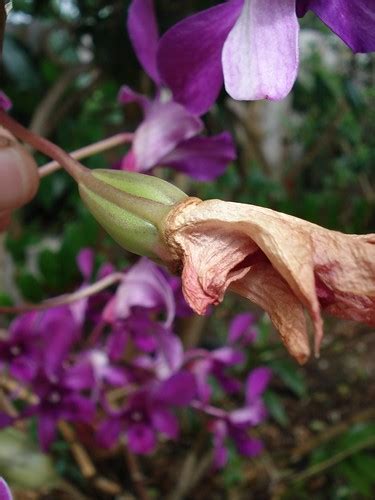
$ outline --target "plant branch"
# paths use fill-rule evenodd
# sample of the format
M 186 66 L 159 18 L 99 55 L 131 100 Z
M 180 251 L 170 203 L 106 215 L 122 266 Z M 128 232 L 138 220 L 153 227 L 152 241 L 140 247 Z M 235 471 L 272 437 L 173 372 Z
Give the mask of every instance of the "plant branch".
M 122 280 L 124 274 L 116 272 L 90 285 L 76 291 L 70 294 L 66 294 L 50 299 L 44 301 L 38 304 L 28 303 L 17 306 L 0 306 L 0 313 L 13 314 L 19 314 L 24 312 L 37 310 L 38 311 L 42 311 L 51 308 L 63 305 L 67 305 L 91 296 L 105 289 Z
M 126 445 L 124 445 L 124 455 L 128 469 L 130 475 L 138 498 L 140 500 L 149 500 L 150 498 L 144 483 L 144 477 L 139 464 L 137 457 L 130 451 Z
M 69 152 L 70 156 L 76 160 L 80 160 L 103 152 L 110 149 L 124 144 L 129 143 L 133 140 L 134 134 L 130 133 L 120 133 L 105 139 L 81 148 L 77 150 L 70 153 Z M 58 162 L 54 160 L 44 165 L 39 168 L 39 174 L 41 178 L 47 176 L 63 167 Z

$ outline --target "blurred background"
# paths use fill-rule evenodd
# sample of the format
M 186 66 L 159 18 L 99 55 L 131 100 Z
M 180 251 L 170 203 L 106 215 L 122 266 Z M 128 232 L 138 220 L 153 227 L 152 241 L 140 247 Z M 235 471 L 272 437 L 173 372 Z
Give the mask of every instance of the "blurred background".
M 308 498 L 350 499 L 375 497 L 375 396 L 375 333 L 363 325 L 326 318 L 325 335 L 320 357 L 299 368 L 280 345 L 266 317 L 254 307 L 258 332 L 256 343 L 249 348 L 249 366 L 266 363 L 275 372 L 265 398 L 271 416 L 257 431 L 265 444 L 265 451 L 258 459 L 243 459 L 232 449 L 229 464 L 221 471 L 213 472 L 206 462 L 207 443 L 202 429 L 186 420 L 181 441 L 162 443 L 154 455 L 142 459 L 142 467 L 153 498 L 229 499 Z M 375 232 L 375 55 L 354 55 L 311 14 L 302 19 L 300 76 L 291 94 L 281 102 L 234 102 L 223 92 L 215 106 L 204 119 L 209 134 L 228 130 L 234 135 L 239 157 L 216 182 L 199 183 L 174 172 L 156 169 L 155 173 L 175 183 L 191 195 L 262 205 L 294 215 L 329 228 L 352 233 Z M 125 83 L 145 94 L 152 94 L 152 84 L 141 69 L 131 47 L 125 28 L 128 1 L 72 0 L 16 0 L 8 18 L 1 67 L 0 86 L 13 101 L 13 115 L 31 129 L 71 151 L 121 131 L 133 131 L 142 118 L 137 105 L 124 107 L 116 101 L 120 86 Z M 80 248 L 94 247 L 98 260 L 123 265 L 135 261 L 102 232 L 80 201 L 73 181 L 62 171 L 43 179 L 37 198 L 15 216 L 0 252 L 5 272 L 0 301 L 3 305 L 21 299 L 35 302 L 76 288 L 80 278 L 75 259 Z M 112 456 L 94 456 L 97 467 L 123 486 L 125 493 L 115 495 L 90 489 L 63 439 L 55 445 L 48 459 L 38 453 L 32 431 L 20 440 L 0 432 L 0 469 L 37 467 L 32 490 L 28 478 L 16 472 L 20 499 L 90 498 L 134 498 L 125 468 Z M 215 346 L 223 343 L 232 314 L 249 310 L 249 304 L 230 297 L 208 318 L 188 318 L 180 328 L 186 344 Z M 217 3 L 203 0 L 160 0 L 156 2 L 161 33 L 188 14 Z M 88 166 L 109 168 L 123 157 L 125 146 L 85 161 Z M 58 474 L 67 488 L 52 489 L 47 478 Z M 48 160 L 36 154 L 40 165 Z

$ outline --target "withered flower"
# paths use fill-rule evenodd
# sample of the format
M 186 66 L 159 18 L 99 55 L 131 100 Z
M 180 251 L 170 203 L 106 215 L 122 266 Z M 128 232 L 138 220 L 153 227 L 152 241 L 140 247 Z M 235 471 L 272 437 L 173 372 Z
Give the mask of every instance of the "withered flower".
M 313 322 L 315 341 L 315 353 L 318 354 L 323 334 L 321 311 L 338 317 L 366 323 L 375 326 L 375 234 L 363 235 L 350 235 L 326 229 L 298 218 L 261 207 L 217 200 L 202 201 L 196 198 L 187 198 L 175 206 L 164 221 L 164 238 L 170 254 L 169 267 L 175 271 L 181 271 L 185 298 L 193 309 L 199 314 L 204 314 L 210 304 L 220 304 L 227 289 L 239 294 L 263 308 L 268 314 L 290 353 L 302 364 L 306 361 L 310 353 L 305 310 Z

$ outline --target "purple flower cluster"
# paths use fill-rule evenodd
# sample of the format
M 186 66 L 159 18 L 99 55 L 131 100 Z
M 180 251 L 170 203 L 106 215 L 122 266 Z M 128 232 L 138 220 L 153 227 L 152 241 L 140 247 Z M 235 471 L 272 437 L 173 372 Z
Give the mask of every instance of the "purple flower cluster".
M 137 57 L 143 68 L 153 81 L 156 87 L 156 95 L 153 100 L 135 92 L 127 86 L 123 86 L 119 93 L 119 101 L 124 104 L 135 102 L 141 106 L 144 115 L 144 119 L 135 132 L 132 147 L 128 154 L 121 161 L 120 167 L 125 170 L 142 172 L 147 171 L 156 166 L 170 167 L 201 181 L 206 181 L 214 179 L 223 173 L 230 162 L 236 158 L 235 147 L 231 136 L 227 131 L 214 136 L 208 137 L 200 135 L 205 126 L 197 113 L 192 113 L 184 106 L 173 100 L 168 89 L 162 85 L 162 79 L 159 73 L 156 59 L 159 42 L 159 37 L 153 2 L 152 0 L 134 0 L 129 7 L 128 20 L 128 32 Z
M 270 379 L 270 369 L 263 367 L 254 369 L 248 376 L 244 385 L 233 373 L 233 367 L 244 366 L 245 357 L 240 347 L 252 342 L 256 335 L 254 320 L 250 313 L 236 316 L 229 327 L 228 345 L 211 351 L 201 348 L 184 350 L 181 340 L 173 331 L 175 319 L 191 314 L 182 297 L 179 280 L 168 275 L 149 260 L 143 258 L 125 271 L 117 287 L 57 308 L 20 315 L 10 325 L 8 335 L 0 340 L 0 368 L 2 375 L 13 381 L 16 388 L 11 395 L 13 400 L 22 399 L 20 389 L 27 388 L 32 396 L 22 401 L 22 409 L 17 418 L 0 412 L 1 427 L 11 425 L 16 419 L 37 418 L 40 444 L 47 450 L 56 437 L 56 431 L 59 420 L 85 424 L 93 431 L 100 446 L 113 447 L 124 437 L 133 453 L 151 453 L 155 449 L 159 434 L 173 440 L 179 437 L 178 412 L 183 409 L 202 413 L 209 417 L 209 429 L 212 434 L 217 467 L 224 465 L 226 458 L 226 439 L 232 439 L 240 452 L 252 456 L 261 450 L 261 443 L 248 435 L 249 429 L 264 420 L 267 414 L 261 397 Z M 94 277 L 101 278 L 115 271 L 109 264 L 102 265 L 95 273 L 93 253 L 90 249 L 83 249 L 76 259 L 84 281 L 79 289 L 84 290 Z M 211 379 L 215 379 L 225 395 L 238 397 L 245 390 L 245 406 L 227 412 L 215 406 Z
M 290 91 L 297 76 L 299 60 L 298 47 L 298 39 L 299 29 L 298 18 L 304 16 L 310 9 L 355 52 L 371 52 L 375 50 L 375 2 L 366 0 L 229 0 L 185 19 L 178 23 L 165 33 L 160 42 L 158 53 L 158 67 L 163 80 L 173 92 L 174 98 L 195 113 L 203 113 L 209 109 L 215 101 L 224 81 L 227 92 L 235 99 L 244 100 L 268 99 L 277 100 L 284 98 Z

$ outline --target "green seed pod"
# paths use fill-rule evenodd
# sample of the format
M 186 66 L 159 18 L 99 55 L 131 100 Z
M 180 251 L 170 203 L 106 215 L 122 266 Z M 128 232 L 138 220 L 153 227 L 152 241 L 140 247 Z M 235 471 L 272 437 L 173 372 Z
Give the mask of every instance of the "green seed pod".
M 157 260 L 161 260 L 164 253 L 164 245 L 160 237 L 159 230 L 165 217 L 174 205 L 188 196 L 171 184 L 161 179 L 139 173 L 131 172 L 97 169 L 92 171 L 86 171 L 79 179 L 78 183 L 80 195 L 84 203 L 95 218 L 120 246 L 131 252 Z

